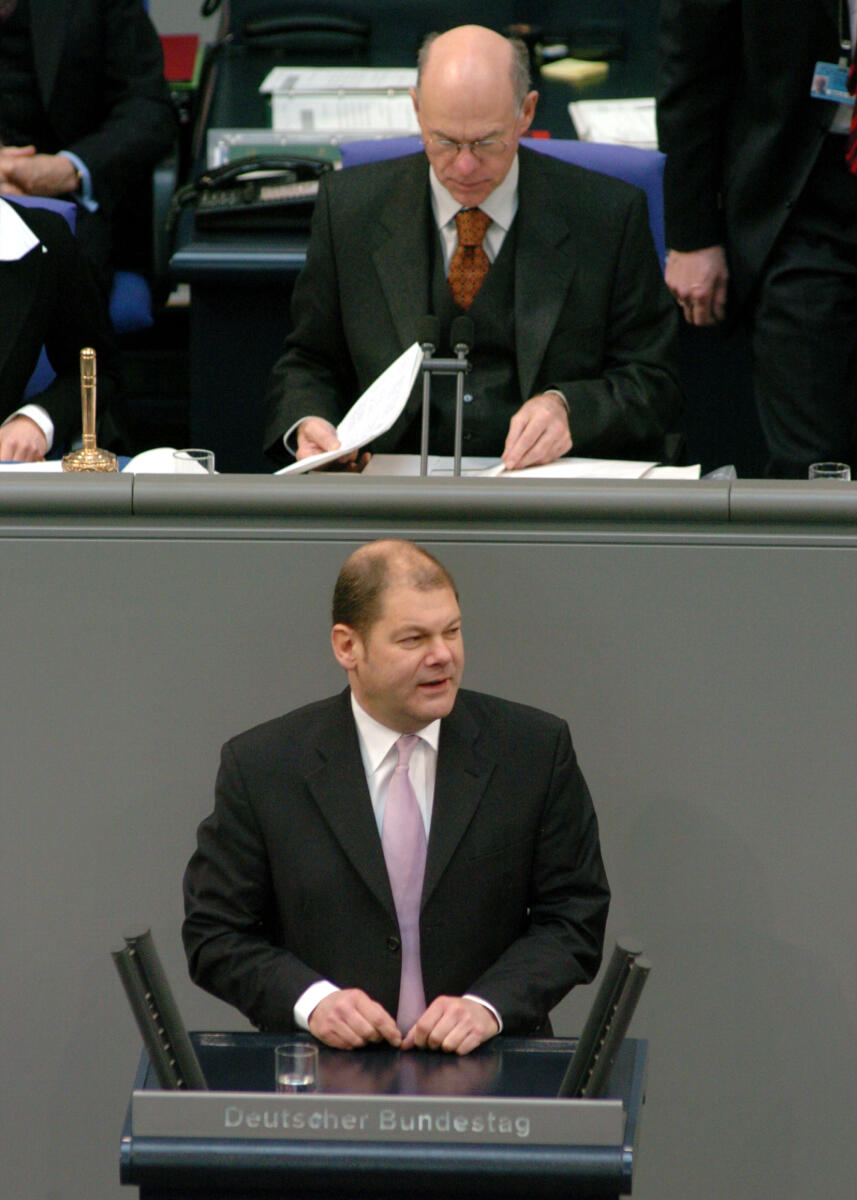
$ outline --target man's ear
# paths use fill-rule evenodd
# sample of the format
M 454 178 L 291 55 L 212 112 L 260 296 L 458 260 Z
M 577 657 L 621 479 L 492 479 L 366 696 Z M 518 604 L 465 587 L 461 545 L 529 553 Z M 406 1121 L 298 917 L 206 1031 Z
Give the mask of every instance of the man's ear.
M 519 119 L 521 123 L 520 128 L 519 136 L 523 136 L 530 127 L 535 116 L 536 108 L 538 100 L 538 92 L 533 90 L 528 93 L 522 106 L 521 115 Z
M 334 656 L 341 667 L 347 671 L 353 670 L 357 664 L 357 658 L 362 645 L 362 641 L 359 634 L 351 627 L 343 623 L 338 623 L 333 626 L 331 633 L 331 643 Z

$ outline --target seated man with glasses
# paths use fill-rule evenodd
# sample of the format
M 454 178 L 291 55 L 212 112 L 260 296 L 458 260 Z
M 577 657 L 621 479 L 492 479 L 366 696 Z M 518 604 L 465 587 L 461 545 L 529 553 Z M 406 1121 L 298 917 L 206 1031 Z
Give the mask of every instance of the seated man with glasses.
M 338 447 L 335 427 L 356 398 L 417 336 L 427 313 L 440 321 L 440 354 L 450 354 L 449 331 L 455 316 L 467 311 L 475 331 L 464 405 L 463 454 L 502 457 L 508 469 L 548 463 L 563 455 L 657 459 L 678 412 L 680 397 L 673 361 L 676 316 L 654 250 L 643 192 L 624 183 L 519 147 L 519 140 L 532 123 L 539 94 L 529 89 L 528 59 L 524 45 L 474 25 L 429 37 L 420 52 L 414 102 L 426 153 L 357 167 L 323 178 L 315 213 L 306 265 L 294 288 L 292 332 L 272 375 L 267 400 L 266 449 L 278 464 Z M 453 453 L 455 381 L 449 376 L 433 381 L 429 447 L 432 454 Z M 398 422 L 368 449 L 380 452 L 419 452 L 422 390 L 419 380 Z

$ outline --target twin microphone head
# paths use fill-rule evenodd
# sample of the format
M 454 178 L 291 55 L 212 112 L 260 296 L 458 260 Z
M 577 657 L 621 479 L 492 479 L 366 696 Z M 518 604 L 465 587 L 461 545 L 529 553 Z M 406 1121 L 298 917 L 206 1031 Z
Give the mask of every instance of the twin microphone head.
M 462 314 L 453 319 L 450 330 L 450 343 L 456 356 L 460 358 L 466 357 L 473 348 L 475 332 L 474 322 L 469 316 Z M 430 358 L 437 350 L 440 342 L 440 322 L 436 316 L 426 315 L 420 319 L 417 328 L 417 339 L 426 357 Z

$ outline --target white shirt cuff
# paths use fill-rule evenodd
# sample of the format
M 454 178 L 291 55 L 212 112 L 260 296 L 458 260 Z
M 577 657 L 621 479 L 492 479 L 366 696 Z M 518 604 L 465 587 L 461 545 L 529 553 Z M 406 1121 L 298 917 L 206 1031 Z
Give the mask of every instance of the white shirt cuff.
M 305 990 L 294 1004 L 293 1013 L 295 1024 L 301 1029 L 309 1032 L 309 1020 L 316 1006 L 327 996 L 339 990 L 337 986 L 324 979 L 311 985 Z
M 501 1033 L 503 1029 L 503 1022 L 501 1016 L 494 1006 L 482 998 L 476 995 L 468 993 L 464 995 L 464 998 L 476 1001 L 488 1010 L 495 1018 L 498 1024 L 498 1033 Z
M 543 394 L 555 394 L 561 398 L 565 406 L 567 413 L 570 413 L 570 407 L 566 396 L 560 389 L 553 387 L 549 387 L 545 389 Z
M 26 404 L 11 414 L 1 423 L 4 425 L 15 417 L 22 416 L 30 418 L 42 431 L 46 439 L 48 452 L 52 449 L 54 437 L 54 424 L 45 409 L 36 404 Z
M 289 440 L 296 432 L 301 423 L 309 419 L 311 414 L 307 414 L 293 423 L 291 427 L 287 430 L 283 436 L 283 444 L 288 453 L 292 455 L 293 458 L 297 459 L 297 441 L 292 445 L 289 444 Z
M 100 206 L 94 197 L 91 174 L 87 166 L 79 156 L 68 150 L 61 150 L 60 153 L 71 161 L 79 172 L 80 178 L 79 190 L 75 197 L 78 203 L 89 211 L 96 212 Z

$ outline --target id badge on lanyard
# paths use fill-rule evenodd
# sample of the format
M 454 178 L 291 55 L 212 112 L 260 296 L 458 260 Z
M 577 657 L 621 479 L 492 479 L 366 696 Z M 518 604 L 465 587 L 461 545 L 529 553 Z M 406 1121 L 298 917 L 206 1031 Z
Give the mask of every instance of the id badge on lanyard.
M 820 61 L 815 64 L 810 92 L 813 98 L 839 103 L 849 104 L 853 102 L 853 93 L 848 90 L 848 78 L 852 55 L 850 15 L 847 0 L 839 0 L 839 29 L 840 57 L 837 64 Z

